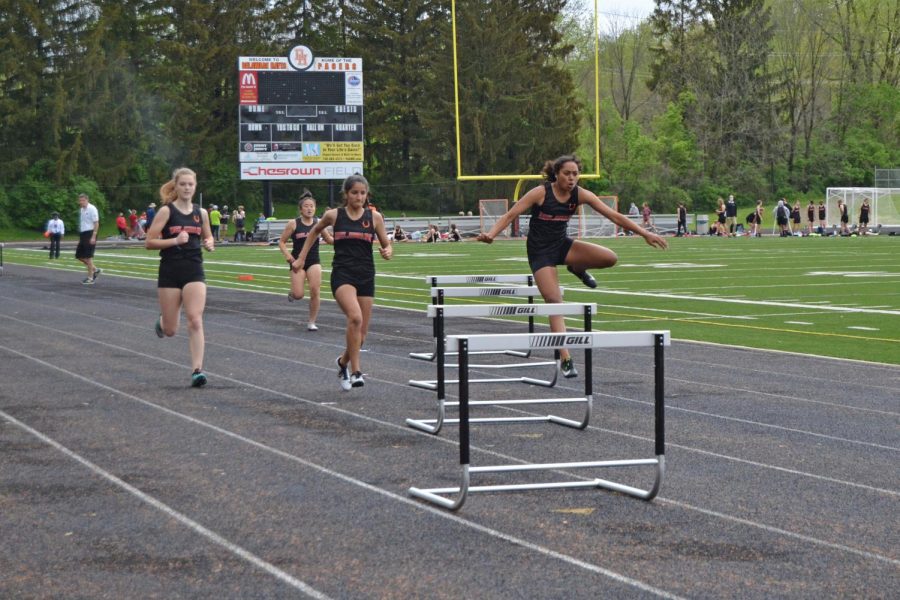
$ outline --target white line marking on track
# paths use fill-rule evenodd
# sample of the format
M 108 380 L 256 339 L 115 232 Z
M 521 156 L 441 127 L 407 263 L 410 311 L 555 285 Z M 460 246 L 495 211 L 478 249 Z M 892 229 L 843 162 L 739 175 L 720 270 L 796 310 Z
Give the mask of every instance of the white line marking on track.
M 857 330 L 870 331 L 880 331 L 880 329 L 878 328 L 869 327 L 865 326 L 848 326 L 847 329 Z
M 40 359 L 0 345 L 0 350 L 4 350 L 70 376 L 79 380 L 197 425 L 288 460 L 305 466 L 353 485 L 457 523 L 540 554 L 557 559 L 577 567 L 602 575 L 619 582 L 665 598 L 677 599 L 681 597 L 610 570 L 555 551 L 528 541 L 476 523 L 408 498 L 377 487 L 373 485 L 249 438 L 194 417 L 189 416 L 62 368 Z M 45 441 L 93 469 L 99 469 L 98 473 L 109 479 L 118 485 L 127 486 L 140 494 L 144 493 L 111 475 L 103 475 L 105 472 L 46 437 Z M 262 390 L 267 389 L 207 371 L 212 376 Z M 33 432 L 38 436 L 45 437 L 0 410 L 0 415 Z M 274 390 L 268 391 L 286 397 L 291 396 Z M 174 516 L 181 514 L 169 508 Z M 360 416 L 348 411 L 341 411 L 354 416 Z M 160 506 L 165 507 L 161 502 L 156 501 Z M 149 502 L 158 508 L 157 504 Z M 408 432 L 407 428 L 400 428 Z M 328 596 L 316 596 L 324 598 Z
M 803 325 L 808 326 L 814 325 L 815 324 L 811 322 L 801 321 L 784 321 L 785 324 L 799 325 Z
M 0 410 L 1 417 L 84 466 L 92 472 L 174 519 L 215 544 L 261 569 L 285 583 L 311 597 L 323 600 L 330 600 L 328 596 L 234 543 L 167 505 L 161 501 L 124 481 L 49 437 L 15 418 L 2 410 Z M 98 384 L 86 378 L 78 377 L 90 383 Z M 26 358 L 33 358 L 26 355 L 17 353 Z

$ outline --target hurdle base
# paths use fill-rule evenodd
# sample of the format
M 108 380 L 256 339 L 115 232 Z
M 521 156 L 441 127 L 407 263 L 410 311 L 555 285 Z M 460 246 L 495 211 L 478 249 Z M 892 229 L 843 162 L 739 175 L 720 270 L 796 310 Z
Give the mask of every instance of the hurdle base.
M 567 404 L 582 403 L 586 404 L 583 418 L 579 421 L 555 415 L 519 417 L 492 417 L 470 418 L 469 423 L 512 423 L 535 422 L 549 422 L 564 426 L 581 430 L 585 429 L 590 421 L 592 410 L 592 396 L 586 397 L 550 399 L 525 399 L 488 401 L 470 401 L 468 406 L 510 406 L 544 404 Z M 445 407 L 458 407 L 460 402 L 449 402 L 443 401 L 439 403 L 438 417 L 434 419 L 415 419 L 409 418 L 404 421 L 409 426 L 431 434 L 437 434 L 444 424 L 459 424 L 460 419 L 445 419 Z
M 554 387 L 558 379 L 558 372 L 554 372 L 554 377 L 550 380 L 545 380 L 529 377 L 499 378 L 468 379 L 468 384 L 477 383 L 523 383 L 543 387 Z M 408 385 L 432 391 L 436 391 L 438 387 L 438 380 L 409 380 Z M 443 382 L 446 384 L 459 384 L 459 379 L 448 379 Z
M 503 352 L 488 351 L 474 352 L 469 354 L 490 355 L 505 355 L 523 358 L 529 358 L 531 355 L 531 351 L 526 352 L 510 350 Z M 433 362 L 436 357 L 436 353 L 432 352 L 412 352 L 407 355 L 411 358 L 424 361 Z M 446 352 L 445 356 L 456 355 L 459 353 L 457 352 Z
M 643 500 L 649 501 L 656 497 L 660 489 L 665 470 L 665 462 L 664 455 L 658 455 L 652 459 L 642 459 L 584 462 L 562 463 L 538 463 L 514 465 L 500 465 L 477 467 L 464 466 L 463 479 L 459 487 L 436 488 L 423 489 L 413 487 L 408 490 L 409 494 L 452 511 L 459 510 L 469 493 L 516 491 L 527 491 L 545 489 L 564 489 L 599 488 L 617 492 Z M 627 467 L 656 465 L 655 481 L 650 489 L 646 490 L 599 478 L 590 480 L 574 481 L 560 481 L 519 484 L 507 484 L 474 486 L 470 486 L 470 474 L 559 469 Z M 459 494 L 454 501 L 443 496 L 450 494 Z

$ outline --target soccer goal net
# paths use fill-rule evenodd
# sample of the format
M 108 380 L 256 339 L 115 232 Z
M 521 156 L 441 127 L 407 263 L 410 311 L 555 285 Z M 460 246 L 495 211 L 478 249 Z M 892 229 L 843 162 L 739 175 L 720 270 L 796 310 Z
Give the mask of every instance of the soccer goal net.
M 618 226 L 588 205 L 582 204 L 574 217 L 569 221 L 569 237 L 585 238 L 598 237 L 609 237 L 616 236 L 618 232 Z M 618 212 L 618 196 L 599 196 L 599 200 L 616 212 Z
M 482 233 L 488 232 L 508 210 L 508 199 L 479 199 L 480 229 Z M 511 228 L 507 227 L 501 234 L 509 238 Z
M 864 200 L 868 200 L 871 208 L 869 226 L 874 227 L 879 225 L 892 226 L 900 225 L 900 188 L 828 188 L 826 195 L 826 217 L 828 225 L 840 225 L 840 212 L 837 204 L 842 200 L 847 206 L 848 217 L 851 224 L 858 223 L 860 208 Z

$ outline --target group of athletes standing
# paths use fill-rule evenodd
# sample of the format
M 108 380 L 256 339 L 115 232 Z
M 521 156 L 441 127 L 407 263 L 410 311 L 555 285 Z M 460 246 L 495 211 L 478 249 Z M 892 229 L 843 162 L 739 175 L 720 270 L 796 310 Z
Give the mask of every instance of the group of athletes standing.
M 392 257 L 393 247 L 385 229 L 383 216 L 368 205 L 369 184 L 362 175 L 350 175 L 342 185 L 343 206 L 325 211 L 321 218 L 316 218 L 316 201 L 308 191 L 299 197 L 299 217 L 288 223 L 278 243 L 291 272 L 290 302 L 304 297 L 304 282 L 310 282 L 310 316 L 307 329 L 314 332 L 319 308 L 322 271 L 319 255 L 320 238 L 335 246 L 330 281 L 333 296 L 346 318 L 345 349 L 335 360 L 341 388 L 346 391 L 365 384 L 359 356 L 371 319 L 375 290 L 374 243 L 377 238 L 381 255 L 386 261 Z M 563 302 L 556 267 L 563 264 L 590 289 L 598 285 L 588 270 L 615 266 L 618 257 L 608 248 L 567 237 L 567 224 L 581 204 L 586 204 L 621 227 L 643 237 L 648 244 L 664 250 L 668 245 L 662 237 L 641 227 L 600 201 L 593 193 L 577 185 L 582 166 L 575 155 L 566 155 L 545 163 L 542 173 L 547 181 L 526 193 L 490 230 L 479 235 L 478 241 L 490 243 L 527 209 L 532 213 L 526 245 L 529 264 L 543 299 L 549 303 Z M 196 174 L 188 168 L 180 168 L 160 190 L 162 205 L 147 234 L 145 248 L 160 251 L 158 290 L 160 314 L 155 327 L 158 337 L 175 336 L 182 306 L 187 321 L 192 367 L 192 386 L 201 387 L 208 381 L 203 371 L 204 343 L 202 318 L 207 296 L 201 248 L 214 251 L 214 240 L 207 211 L 192 202 L 196 187 Z M 560 351 L 560 367 L 565 377 L 578 376 L 568 351 Z M 555 332 L 566 331 L 563 317 L 550 317 L 550 329 Z

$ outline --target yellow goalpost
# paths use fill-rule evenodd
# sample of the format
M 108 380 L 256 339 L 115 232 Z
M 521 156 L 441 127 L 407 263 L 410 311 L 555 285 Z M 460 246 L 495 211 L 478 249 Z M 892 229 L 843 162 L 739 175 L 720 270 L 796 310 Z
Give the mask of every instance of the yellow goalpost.
M 514 193 L 513 202 L 517 201 L 522 186 L 526 180 L 542 179 L 540 174 L 507 174 L 485 175 L 464 175 L 462 169 L 461 137 L 459 103 L 459 71 L 456 18 L 456 0 L 451 1 L 454 90 L 454 97 L 457 173 L 457 181 L 483 181 L 518 180 Z M 595 111 L 594 166 L 594 172 L 581 174 L 581 179 L 595 179 L 600 178 L 600 126 L 599 79 L 599 47 L 598 0 L 594 0 L 594 89 Z

